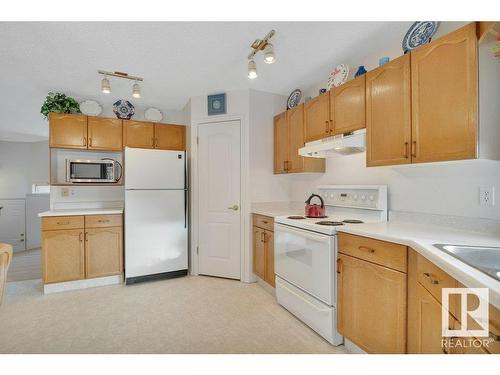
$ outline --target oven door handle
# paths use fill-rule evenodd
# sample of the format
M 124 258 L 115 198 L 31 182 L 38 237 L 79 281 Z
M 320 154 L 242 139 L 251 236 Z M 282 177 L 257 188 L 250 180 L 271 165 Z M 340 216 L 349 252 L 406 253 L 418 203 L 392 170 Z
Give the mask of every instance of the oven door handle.
M 312 240 L 324 242 L 329 242 L 331 237 L 332 236 L 330 236 L 326 234 L 317 234 L 311 231 L 293 228 L 286 226 L 287 225 L 276 224 L 276 231 L 279 232 L 284 232 L 307 238 Z

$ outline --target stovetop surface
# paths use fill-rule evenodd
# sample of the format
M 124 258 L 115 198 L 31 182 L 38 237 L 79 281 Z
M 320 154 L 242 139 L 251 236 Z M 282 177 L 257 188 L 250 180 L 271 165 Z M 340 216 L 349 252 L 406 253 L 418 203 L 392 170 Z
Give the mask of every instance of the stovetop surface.
M 373 218 L 373 217 L 360 215 L 342 216 L 333 214 L 323 218 L 309 218 L 302 216 L 281 216 L 275 217 L 275 223 L 283 224 L 301 229 L 309 230 L 324 234 L 333 235 L 337 234 L 337 228 L 345 226 L 352 226 L 359 225 L 358 221 L 362 221 L 363 223 L 380 221 Z M 353 223 L 344 222 L 345 220 L 349 221 L 352 220 L 357 222 Z

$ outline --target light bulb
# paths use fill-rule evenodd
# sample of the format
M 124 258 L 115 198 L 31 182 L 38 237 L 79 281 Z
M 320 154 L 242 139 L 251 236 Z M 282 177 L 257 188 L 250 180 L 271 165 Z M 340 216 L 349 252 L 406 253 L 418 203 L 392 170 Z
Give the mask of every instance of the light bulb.
M 138 85 L 137 81 L 136 81 L 133 86 L 133 94 L 132 94 L 134 98 L 141 98 L 141 93 L 139 83 Z
M 253 59 L 248 61 L 248 77 L 249 79 L 253 79 L 257 78 L 257 70 L 255 61 Z
M 276 60 L 276 59 L 273 46 L 271 45 L 273 44 L 268 43 L 264 49 L 263 53 L 264 55 L 264 62 L 268 64 L 271 64 L 275 62 Z
M 106 76 L 102 79 L 101 84 L 101 89 L 102 93 L 108 94 L 112 92 L 111 91 L 110 83 Z

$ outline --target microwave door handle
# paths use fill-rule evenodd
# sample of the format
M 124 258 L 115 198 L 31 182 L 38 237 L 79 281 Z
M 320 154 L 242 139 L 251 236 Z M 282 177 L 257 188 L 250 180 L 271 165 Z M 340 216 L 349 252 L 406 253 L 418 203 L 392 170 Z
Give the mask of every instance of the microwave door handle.
M 123 167 L 121 163 L 115 160 L 114 162 L 116 163 L 115 169 L 115 172 L 118 168 L 119 171 L 119 177 L 115 178 L 115 182 L 117 182 L 122 178 L 123 172 Z M 116 166 L 118 167 L 117 169 Z

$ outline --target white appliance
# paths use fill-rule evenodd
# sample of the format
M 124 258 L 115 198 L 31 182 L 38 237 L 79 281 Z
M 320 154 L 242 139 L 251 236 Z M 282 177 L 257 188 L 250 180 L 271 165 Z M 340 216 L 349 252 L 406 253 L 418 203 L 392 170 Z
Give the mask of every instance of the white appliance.
M 83 159 L 66 159 L 66 182 L 77 183 L 116 183 L 121 179 L 122 167 L 118 161 L 112 159 L 104 158 L 102 159 L 93 160 Z
M 306 143 L 305 146 L 299 149 L 299 155 L 306 157 L 321 158 L 325 158 L 351 154 L 365 151 L 366 145 L 366 129 L 361 129 L 348 134 L 343 134 L 337 135 L 316 141 Z
M 153 279 L 174 277 L 187 275 L 188 263 L 187 234 L 188 234 L 186 171 L 186 159 L 185 152 L 129 148 L 125 148 L 125 276 L 127 284 Z
M 319 193 L 325 202 L 327 218 L 308 218 L 301 216 L 280 216 L 275 218 L 275 257 L 276 295 L 278 303 L 284 307 L 313 329 L 333 345 L 343 344 L 343 338 L 336 330 L 336 286 L 337 230 L 338 226 L 358 225 L 362 222 L 387 221 L 387 186 L 333 185 L 326 185 L 318 187 Z

